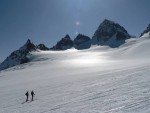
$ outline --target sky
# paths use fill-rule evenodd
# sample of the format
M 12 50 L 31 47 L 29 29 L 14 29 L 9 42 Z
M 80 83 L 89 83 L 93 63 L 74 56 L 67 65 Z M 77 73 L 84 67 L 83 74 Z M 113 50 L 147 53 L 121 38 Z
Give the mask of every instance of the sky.
M 131 35 L 138 36 L 144 31 L 150 22 L 150 16 L 149 12 L 150 10 L 149 3 L 150 5 L 150 0 L 0 0 L 0 63 L 12 52 L 17 49 L 25 43 L 27 39 L 31 39 L 35 44 L 44 43 L 47 47 L 51 47 L 54 45 L 62 38 L 67 34 L 69 34 L 73 40 L 76 36 L 78 32 L 79 33 L 92 37 L 92 36 L 100 24 L 105 18 L 116 22 L 123 26 Z

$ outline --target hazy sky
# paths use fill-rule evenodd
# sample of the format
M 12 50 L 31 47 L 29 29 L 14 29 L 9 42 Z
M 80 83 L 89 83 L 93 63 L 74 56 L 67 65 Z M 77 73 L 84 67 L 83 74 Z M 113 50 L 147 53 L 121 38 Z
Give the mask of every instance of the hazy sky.
M 46 46 L 51 47 L 59 40 L 67 34 L 69 34 L 73 40 L 75 37 L 77 32 L 87 35 L 91 37 L 101 22 L 106 18 L 114 21 L 125 27 L 125 28 L 131 35 L 139 36 L 142 31 L 147 27 L 150 22 L 150 0 L 0 0 L 0 61 L 4 60 L 11 52 L 17 49 L 25 43 L 29 37 L 35 44 L 44 43 Z

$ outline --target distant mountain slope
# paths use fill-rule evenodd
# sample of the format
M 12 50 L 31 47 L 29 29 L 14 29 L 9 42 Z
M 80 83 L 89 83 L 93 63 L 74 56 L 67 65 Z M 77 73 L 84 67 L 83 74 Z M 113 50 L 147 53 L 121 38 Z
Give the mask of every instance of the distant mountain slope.
M 32 51 L 36 50 L 36 46 L 32 43 L 30 43 L 32 42 L 28 39 L 26 43 L 21 47 L 17 50 L 11 53 L 0 65 L 0 70 L 3 70 L 8 68 L 14 66 L 21 64 L 26 63 L 29 61 L 28 56 L 29 52 Z
M 92 38 L 92 42 L 95 46 L 95 44 L 100 45 L 107 45 L 111 47 L 117 47 L 123 44 L 124 42 L 125 44 L 125 40 L 130 38 L 131 37 L 125 29 L 125 28 L 119 25 L 119 24 L 109 20 L 105 19 L 100 25 L 94 34 L 94 36 Z
M 48 50 L 50 49 L 43 44 L 39 44 L 39 46 L 38 44 L 36 48 L 42 50 Z
M 150 23 L 147 28 L 145 28 L 147 29 L 142 32 L 144 33 L 141 33 L 140 37 L 146 37 L 150 36 Z
M 74 39 L 73 43 L 74 41 L 74 48 L 79 49 L 77 50 L 88 49 L 91 47 L 91 39 L 87 36 L 80 34 Z
M 119 24 L 107 19 L 105 19 L 100 25 L 94 34 L 94 35 L 91 40 L 91 38 L 85 35 L 80 34 L 76 36 L 74 40 L 71 39 L 69 35 L 67 35 L 57 42 L 58 43 L 51 48 L 46 47 L 44 44 L 35 45 L 29 40 L 19 49 L 11 53 L 0 65 L 0 70 L 3 70 L 8 68 L 14 66 L 25 63 L 29 62 L 29 56 L 28 56 L 31 51 L 40 50 L 54 50 L 54 51 L 58 50 L 60 51 L 69 49 L 74 48 L 78 50 L 88 49 L 91 48 L 91 45 L 101 45 L 101 46 L 105 45 L 110 47 L 113 48 L 121 46 L 122 47 L 126 45 L 131 45 L 132 43 L 132 42 L 129 44 L 125 44 L 126 40 L 134 37 L 129 34 L 125 28 L 120 25 Z M 141 37 L 149 37 L 150 35 L 150 24 L 145 31 L 141 34 Z
M 70 37 L 71 36 L 67 35 L 66 36 L 59 41 L 58 41 L 56 45 L 49 49 L 54 50 L 65 50 L 69 49 L 73 47 L 73 42 Z

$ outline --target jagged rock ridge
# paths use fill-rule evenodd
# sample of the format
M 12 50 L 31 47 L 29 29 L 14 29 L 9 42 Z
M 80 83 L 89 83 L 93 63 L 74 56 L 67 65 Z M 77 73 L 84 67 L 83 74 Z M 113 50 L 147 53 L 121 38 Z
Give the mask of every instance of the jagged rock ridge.
M 32 51 L 36 50 L 36 46 L 32 43 L 31 42 L 29 39 L 27 41 L 22 47 L 15 51 L 10 54 L 0 65 L 0 70 L 3 70 L 11 67 L 14 66 L 25 63 L 29 62 L 29 60 L 28 55 L 30 51 Z
M 145 36 L 143 35 L 149 33 L 148 35 L 150 35 L 150 28 L 150 24 L 149 24 L 146 30 L 145 29 L 143 33 L 141 33 L 140 37 Z
M 74 39 L 74 48 L 79 49 L 77 50 L 87 49 L 91 47 L 91 39 L 87 36 L 80 34 Z
M 71 39 L 69 35 L 67 35 L 59 41 L 58 41 L 56 45 L 51 48 L 50 49 L 43 44 L 39 44 L 38 46 L 35 45 L 29 40 L 19 49 L 11 53 L 0 65 L 0 70 L 2 70 L 20 64 L 29 62 L 29 60 L 28 56 L 31 51 L 34 51 L 38 49 L 43 50 L 66 50 L 71 48 L 74 47 L 74 48 L 79 50 L 86 49 L 90 48 L 92 44 L 103 45 L 107 45 L 111 47 L 117 47 L 125 43 L 125 40 L 130 38 L 131 37 L 125 29 L 125 28 L 119 25 L 119 24 L 109 20 L 105 19 L 100 25 L 94 34 L 94 35 L 91 40 L 90 37 L 80 34 L 73 40 Z M 150 31 L 150 24 L 147 28 L 141 35 Z
M 69 49 L 73 47 L 73 42 L 70 37 L 71 36 L 67 35 L 66 36 L 59 41 L 58 41 L 56 45 L 51 48 L 51 50 L 65 50 Z
M 105 19 L 100 25 L 94 34 L 94 36 L 92 38 L 92 42 L 95 46 L 95 44 L 100 45 L 107 45 L 111 47 L 117 47 L 126 42 L 125 41 L 125 40 L 131 37 L 125 29 L 125 28 L 119 25 L 119 24 L 109 20 Z
M 50 49 L 43 44 L 39 44 L 39 46 L 38 44 L 36 48 L 42 50 L 48 50 Z

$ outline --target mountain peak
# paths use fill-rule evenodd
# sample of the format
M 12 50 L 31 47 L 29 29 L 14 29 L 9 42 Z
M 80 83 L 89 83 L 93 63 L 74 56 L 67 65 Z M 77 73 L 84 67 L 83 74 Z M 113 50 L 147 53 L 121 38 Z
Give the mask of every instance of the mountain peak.
M 64 37 L 59 41 L 58 41 L 56 45 L 49 49 L 54 50 L 65 50 L 69 49 L 73 47 L 73 42 L 68 34 Z
M 140 37 L 144 36 L 144 34 L 148 34 L 146 33 L 150 32 L 150 23 L 147 28 L 146 27 L 146 31 L 145 29 L 143 33 L 141 33 Z M 150 33 L 149 34 L 150 36 Z
M 50 49 L 43 44 L 40 44 L 36 46 L 37 49 L 47 51 L 45 50 L 49 50 Z
M 104 19 L 102 23 L 103 24 L 111 24 L 116 23 L 114 21 L 106 19 Z
M 101 24 L 100 23 L 99 29 L 104 29 L 105 27 L 105 30 L 110 30 L 110 28 L 114 29 L 115 30 L 121 30 L 126 33 L 127 33 L 127 32 L 124 27 L 123 27 L 117 23 L 111 20 L 105 19 L 104 20 Z
M 28 55 L 30 51 L 36 50 L 36 46 L 32 43 L 31 42 L 29 38 L 26 43 L 21 47 L 19 49 L 12 52 L 0 65 L 0 70 L 6 69 L 17 65 L 29 62 Z
M 77 40 L 81 39 L 87 41 L 89 41 L 91 39 L 87 36 L 79 33 L 75 39 L 76 40 L 77 38 Z
M 29 51 L 36 50 L 36 46 L 32 43 L 30 39 L 26 40 L 28 41 L 18 50 L 25 50 Z
M 91 46 L 91 41 L 90 37 L 86 36 L 82 34 L 78 34 L 76 38 L 74 40 L 74 47 L 79 50 L 86 49 L 90 48 Z
M 128 33 L 125 29 L 125 28 L 120 25 L 119 24 L 107 19 L 105 19 L 99 26 L 95 33 L 94 32 L 94 37 L 93 35 L 92 40 L 93 44 L 103 45 L 107 45 L 111 47 L 117 47 L 124 43 L 126 39 L 127 39 L 131 36 Z
M 31 43 L 31 40 L 29 38 L 26 43 L 27 44 Z
M 69 35 L 68 34 L 63 38 L 66 39 L 70 40 L 71 39 Z

